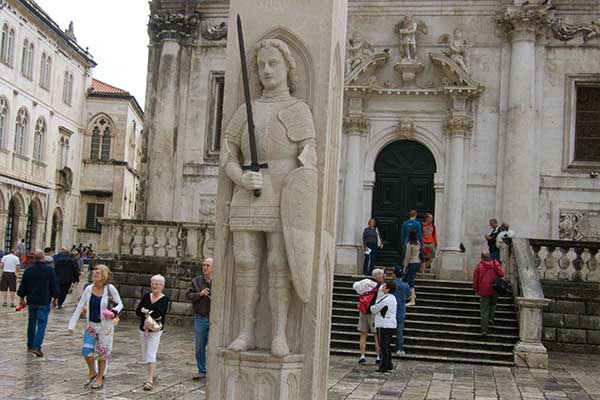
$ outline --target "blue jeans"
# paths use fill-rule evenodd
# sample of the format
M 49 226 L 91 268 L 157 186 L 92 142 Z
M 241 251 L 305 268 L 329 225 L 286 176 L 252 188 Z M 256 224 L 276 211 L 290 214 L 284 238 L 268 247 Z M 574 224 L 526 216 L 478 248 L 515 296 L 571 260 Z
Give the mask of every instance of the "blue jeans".
M 404 349 L 404 331 L 405 321 L 406 320 L 397 318 L 396 339 L 396 351 L 403 351 Z
M 376 259 L 378 248 L 377 244 L 368 244 L 367 246 L 370 250 L 371 248 L 371 253 L 368 255 L 364 254 L 363 274 L 369 276 L 370 276 L 375 266 Z
M 40 350 L 42 346 L 50 310 L 50 305 L 30 305 L 28 307 L 28 318 L 27 341 L 28 348 L 33 349 Z
M 206 348 L 208 343 L 209 329 L 209 317 L 203 317 L 199 314 L 195 314 L 194 324 L 195 330 L 195 352 L 197 365 L 199 373 L 206 374 Z

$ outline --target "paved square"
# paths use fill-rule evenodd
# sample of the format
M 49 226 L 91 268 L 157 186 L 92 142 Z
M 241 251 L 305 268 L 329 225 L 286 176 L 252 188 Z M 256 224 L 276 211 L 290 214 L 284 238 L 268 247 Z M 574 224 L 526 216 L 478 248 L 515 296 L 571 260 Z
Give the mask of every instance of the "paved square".
M 73 309 L 73 305 L 51 313 L 43 350 L 47 356 L 39 359 L 25 351 L 27 313 L 1 309 L 0 314 L 0 400 L 41 399 L 197 399 L 204 399 L 205 383 L 191 380 L 195 372 L 193 330 L 168 325 L 162 339 L 158 362 L 159 377 L 153 392 L 142 391 L 146 368 L 140 361 L 140 348 L 137 326 L 130 322 L 123 322 L 116 331 L 113 359 L 108 371 L 105 389 L 95 392 L 82 386 L 87 372 L 81 355 L 81 335 L 70 336 L 66 334 L 67 321 Z M 386 376 L 376 373 L 374 364 L 359 366 L 354 358 L 331 357 L 328 400 L 490 400 L 494 399 L 509 400 L 600 400 L 600 355 L 576 355 L 556 353 L 551 355 L 551 367 L 548 371 L 460 364 L 395 360 L 396 371 Z M 78 330 L 85 325 L 81 319 Z

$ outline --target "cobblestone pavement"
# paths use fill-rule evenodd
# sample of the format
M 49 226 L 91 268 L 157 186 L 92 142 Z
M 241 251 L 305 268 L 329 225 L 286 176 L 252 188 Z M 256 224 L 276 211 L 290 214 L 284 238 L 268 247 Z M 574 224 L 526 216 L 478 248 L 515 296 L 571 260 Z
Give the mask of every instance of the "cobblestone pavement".
M 169 326 L 163 335 L 158 359 L 159 375 L 154 392 L 142 391 L 146 368 L 139 360 L 139 338 L 137 328 L 132 322 L 123 322 L 116 330 L 113 359 L 108 371 L 105 389 L 96 392 L 83 387 L 86 371 L 80 352 L 81 335 L 66 336 L 66 325 L 73 308 L 72 304 L 63 310 L 58 310 L 51 313 L 44 346 L 45 357 L 39 358 L 25 352 L 27 312 L 2 312 L 0 316 L 0 400 L 41 399 L 188 399 L 201 400 L 205 398 L 205 383 L 193 381 L 195 366 L 193 350 L 193 334 L 191 330 Z M 397 362 L 395 371 L 386 376 L 375 373 L 375 365 L 358 366 L 354 358 L 332 357 L 329 372 L 329 400 L 393 400 L 493 400 L 535 400 L 600 400 L 600 355 L 573 355 L 556 353 L 551 356 L 551 369 L 547 371 L 459 364 L 411 361 Z M 83 328 L 83 319 L 77 329 Z

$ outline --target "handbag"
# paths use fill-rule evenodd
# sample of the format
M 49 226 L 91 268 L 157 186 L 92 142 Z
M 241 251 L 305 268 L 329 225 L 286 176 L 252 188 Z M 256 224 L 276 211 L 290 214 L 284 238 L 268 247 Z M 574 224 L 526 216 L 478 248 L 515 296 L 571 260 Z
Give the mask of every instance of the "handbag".
M 110 289 L 110 285 L 107 286 L 108 296 L 108 300 L 107 309 L 115 315 L 112 319 L 113 325 L 116 326 L 120 323 L 119 313 L 117 313 L 113 312 L 113 308 L 119 304 L 115 301 Z
M 492 284 L 492 288 L 499 294 L 512 294 L 512 285 L 508 282 L 502 278 L 498 276 L 496 266 L 496 264 L 494 264 L 494 272 L 496 276 Z
M 146 316 L 145 320 L 144 321 L 144 329 L 149 331 L 152 332 L 157 332 L 161 330 L 162 328 L 162 324 L 154 319 L 150 314 L 154 311 L 150 311 Z

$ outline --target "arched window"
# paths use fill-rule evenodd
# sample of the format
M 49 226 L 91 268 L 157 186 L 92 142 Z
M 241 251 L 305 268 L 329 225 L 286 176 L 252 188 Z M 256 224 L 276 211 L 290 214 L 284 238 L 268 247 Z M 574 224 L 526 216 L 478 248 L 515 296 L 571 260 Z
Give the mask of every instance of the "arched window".
M 44 89 L 48 90 L 50 86 L 51 74 L 51 67 L 52 61 L 50 56 L 43 53 L 41 58 L 40 71 L 40 87 L 44 88 Z
M 36 123 L 34 136 L 34 140 L 33 159 L 38 162 L 43 162 L 44 156 L 44 141 L 46 130 L 46 122 L 41 116 Z
M 59 141 L 59 150 L 58 157 L 59 155 L 58 164 L 58 169 L 60 170 L 67 166 L 68 161 L 69 141 L 66 137 L 61 137 Z
M 66 104 L 71 105 L 72 101 L 73 83 L 73 74 L 67 71 L 65 71 L 63 83 L 63 102 Z
M 8 103 L 5 97 L 0 97 L 0 148 L 4 148 L 6 146 L 4 137 L 8 129 Z
M 10 66 L 12 67 L 13 65 L 13 60 L 15 41 L 15 30 L 11 28 L 9 32 L 8 40 L 7 57 L 6 63 Z
M 34 49 L 34 45 L 26 38 L 23 43 L 23 47 L 22 62 L 21 71 L 24 76 L 30 79 L 32 78 L 33 69 Z
M 2 31 L 0 39 L 0 61 L 4 63 L 7 63 L 8 53 L 8 44 L 9 28 L 8 24 L 4 24 L 2 28 Z
M 16 120 L 15 134 L 14 151 L 16 153 L 23 156 L 25 155 L 26 147 L 26 136 L 28 127 L 29 117 L 27 110 L 25 108 L 21 108 L 18 112 Z
M 110 160 L 111 135 L 113 130 L 111 125 L 107 119 L 101 116 L 92 125 L 91 138 L 90 159 L 95 160 Z

